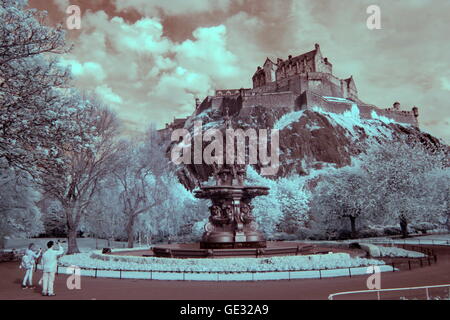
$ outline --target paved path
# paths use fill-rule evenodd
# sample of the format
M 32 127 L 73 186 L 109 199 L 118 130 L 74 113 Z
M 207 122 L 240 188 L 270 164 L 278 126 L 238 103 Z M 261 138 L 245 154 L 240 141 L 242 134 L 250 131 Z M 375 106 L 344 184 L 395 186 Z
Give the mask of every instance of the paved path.
M 0 268 L 0 299 L 133 299 L 207 300 L 211 299 L 224 300 L 272 300 L 327 299 L 329 294 L 343 291 L 366 290 L 366 284 L 367 276 L 345 277 L 327 279 L 280 281 L 238 282 L 200 282 L 102 279 L 82 278 L 82 290 L 69 291 L 66 286 L 67 275 L 58 275 L 55 284 L 55 291 L 58 295 L 54 298 L 42 297 L 38 289 L 32 290 L 21 290 L 20 285 L 23 270 L 18 269 L 18 263 L 1 263 Z M 381 282 L 382 288 L 389 288 L 446 284 L 450 282 L 450 247 L 434 247 L 439 259 L 437 264 L 408 271 L 381 273 Z M 400 295 L 409 298 L 425 298 L 425 292 L 418 293 L 406 292 Z M 361 299 L 372 299 L 377 298 L 375 294 L 360 296 L 350 296 L 346 298 Z M 383 294 L 382 298 L 398 298 L 398 294 Z M 34 275 L 35 283 L 39 280 L 41 274 L 38 270 Z M 431 292 L 432 295 L 442 295 L 442 292 Z

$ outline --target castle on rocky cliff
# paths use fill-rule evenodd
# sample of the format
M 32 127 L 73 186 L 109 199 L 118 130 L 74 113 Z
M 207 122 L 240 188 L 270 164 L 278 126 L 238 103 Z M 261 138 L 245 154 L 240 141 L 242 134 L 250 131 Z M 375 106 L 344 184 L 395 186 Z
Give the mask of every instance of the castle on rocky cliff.
M 226 89 L 215 90 L 215 96 L 209 96 L 201 102 L 196 99 L 196 114 L 209 108 L 220 111 L 229 110 L 230 115 L 238 115 L 245 116 L 253 107 L 274 108 L 286 108 L 294 111 L 319 107 L 326 111 L 336 113 L 342 113 L 357 105 L 362 118 L 371 119 L 374 111 L 379 116 L 384 116 L 400 123 L 405 123 L 418 126 L 418 107 L 413 107 L 411 111 L 401 110 L 400 103 L 395 102 L 392 108 L 382 109 L 370 104 L 365 103 L 359 99 L 356 85 L 353 76 L 346 79 L 340 79 L 333 75 L 333 66 L 329 60 L 323 56 L 319 44 L 316 44 L 314 50 L 294 57 L 290 55 L 286 60 L 278 58 L 275 62 L 267 58 L 262 67 L 258 66 L 256 71 L 252 78 L 254 88 Z M 172 129 L 182 127 L 185 119 L 175 119 L 173 123 L 166 125 L 166 129 Z

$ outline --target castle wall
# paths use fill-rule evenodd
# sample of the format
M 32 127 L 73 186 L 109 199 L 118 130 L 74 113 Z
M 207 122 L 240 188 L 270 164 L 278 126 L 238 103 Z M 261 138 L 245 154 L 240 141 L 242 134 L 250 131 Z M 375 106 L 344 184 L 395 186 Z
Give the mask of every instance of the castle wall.
M 265 93 L 276 92 L 277 90 L 277 82 L 267 83 L 266 85 L 255 88 L 250 91 L 249 94 L 258 94 Z
M 228 108 L 229 115 L 231 116 L 239 113 L 243 105 L 242 96 L 238 95 L 236 96 L 225 97 L 223 101 L 222 110 L 224 111 Z
M 360 117 L 366 119 L 372 119 L 372 112 L 375 111 L 379 114 L 380 114 L 380 109 L 375 106 L 371 105 L 360 105 L 362 104 L 358 105 L 360 112 Z
M 295 109 L 297 95 L 291 92 L 278 92 L 276 93 L 268 93 L 257 95 L 246 96 L 242 97 L 242 108 L 252 107 L 255 106 L 259 106 L 268 108 L 272 108 L 285 107 Z
M 240 94 L 240 89 L 220 89 L 215 91 L 215 96 L 226 96 Z
M 277 82 L 277 86 L 276 91 L 279 92 L 285 92 L 289 91 L 294 93 L 296 94 L 300 94 L 306 90 L 308 86 L 306 75 L 302 74 L 304 75 L 296 75 L 292 77 L 288 78 L 286 78 Z
M 307 89 L 316 93 L 324 96 L 343 97 L 340 82 L 338 79 L 329 74 L 319 73 L 308 73 L 308 84 Z
M 242 107 L 242 96 L 240 95 L 231 95 L 233 96 L 229 96 L 213 97 L 211 100 L 211 106 L 212 110 L 218 110 L 224 113 L 227 108 L 230 115 L 238 114 Z
M 283 92 L 290 91 L 290 82 L 288 78 L 283 78 L 285 79 L 279 80 L 277 82 L 276 91 Z
M 352 106 L 351 103 L 328 101 L 312 91 L 307 91 L 301 95 L 299 99 L 299 104 L 301 109 L 311 109 L 314 107 L 319 107 L 326 111 L 338 114 L 351 110 Z M 397 111 L 390 109 L 379 109 L 377 106 L 360 104 L 358 106 L 360 113 L 360 117 L 364 119 L 372 119 L 372 112 L 375 111 L 378 115 L 386 117 L 400 123 L 410 124 L 414 126 L 418 126 L 417 118 L 412 111 Z
M 308 90 L 313 91 L 318 94 L 325 96 L 344 97 L 343 89 L 341 84 L 341 80 L 330 74 L 318 72 L 311 72 L 304 74 L 297 74 L 265 85 L 251 90 L 248 94 L 257 94 L 279 92 L 285 92 L 289 91 L 299 95 Z M 347 97 L 349 96 L 348 91 L 346 91 Z M 350 96 L 357 99 L 355 95 Z
M 390 118 L 396 121 L 397 122 L 410 124 L 414 126 L 419 126 L 418 122 L 418 118 L 413 115 L 415 114 L 411 111 L 406 111 L 404 110 L 398 111 L 386 109 L 375 109 L 377 114 L 381 116 L 386 116 L 384 117 Z
M 320 95 L 308 90 L 301 95 L 299 99 L 299 105 L 301 109 L 310 109 L 314 107 L 319 107 L 326 111 L 337 113 L 342 113 L 351 109 L 351 104 L 347 103 L 343 103 L 327 101 Z
M 378 107 L 371 105 L 362 105 L 358 105 L 360 112 L 360 117 L 367 119 L 372 119 L 372 112 L 375 111 L 379 116 L 383 116 L 391 119 L 397 122 L 402 123 L 410 124 L 418 127 L 418 121 L 413 112 L 411 111 L 406 111 L 402 110 L 398 111 L 390 109 L 379 109 Z
M 213 97 L 211 103 L 211 108 L 214 110 L 221 110 L 221 108 L 223 104 L 224 97 L 222 96 L 220 97 Z
M 284 64 L 276 70 L 276 81 L 280 81 L 289 77 L 295 76 L 295 75 L 308 72 L 314 72 L 315 70 L 315 61 L 316 60 L 312 59 L 307 60 L 305 56 L 305 59 L 292 64 Z

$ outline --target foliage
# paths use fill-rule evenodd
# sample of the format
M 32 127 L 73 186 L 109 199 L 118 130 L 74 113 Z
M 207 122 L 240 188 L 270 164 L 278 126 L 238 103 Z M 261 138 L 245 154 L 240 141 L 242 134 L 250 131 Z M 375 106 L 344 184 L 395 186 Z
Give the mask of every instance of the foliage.
M 449 183 L 450 173 L 445 150 L 429 151 L 423 145 L 407 143 L 403 141 L 394 141 L 384 144 L 372 143 L 368 149 L 355 160 L 353 166 L 343 168 L 332 171 L 322 176 L 315 190 L 311 203 L 311 214 L 317 222 L 315 226 L 322 233 L 336 238 L 338 232 L 348 229 L 339 218 L 349 217 L 358 218 L 360 226 L 368 226 L 372 224 L 387 225 L 400 222 L 400 218 L 404 217 L 403 223 L 419 223 L 428 222 L 442 225 L 448 223 L 449 207 Z
M 0 244 L 5 236 L 20 236 L 29 237 L 38 235 L 43 229 L 43 224 L 41 218 L 41 213 L 36 204 L 40 199 L 40 194 L 30 178 L 26 173 L 10 168 L 10 169 L 0 169 Z
M 89 139 L 89 130 L 82 131 L 73 119 L 81 107 L 73 90 L 69 89 L 70 76 L 69 71 L 59 65 L 56 55 L 68 51 L 64 39 L 64 33 L 61 27 L 53 28 L 46 25 L 46 13 L 35 9 L 26 9 L 26 1 L 12 0 L 1 0 L 0 13 L 0 129 L 0 159 L 6 160 L 8 167 L 12 166 L 28 172 L 35 178 L 41 168 L 51 165 L 61 164 L 64 160 L 62 156 L 67 148 L 77 152 Z
M 294 175 L 289 177 L 273 180 L 263 177 L 257 173 L 253 167 L 248 167 L 247 174 L 248 184 L 269 187 L 269 195 L 255 198 L 252 202 L 254 206 L 253 213 L 260 228 L 266 235 L 270 237 L 278 231 L 294 233 L 308 221 L 308 204 L 310 193 L 306 189 L 307 177 L 302 177 L 298 175 Z

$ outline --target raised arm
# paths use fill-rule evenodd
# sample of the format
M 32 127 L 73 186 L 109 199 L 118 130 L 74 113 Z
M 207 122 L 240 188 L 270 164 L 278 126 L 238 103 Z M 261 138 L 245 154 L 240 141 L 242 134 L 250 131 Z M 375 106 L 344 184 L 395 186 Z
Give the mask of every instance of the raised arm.
M 61 244 L 59 244 L 59 247 L 57 251 L 56 249 L 56 253 L 59 257 L 59 255 L 63 255 L 65 251 Z

